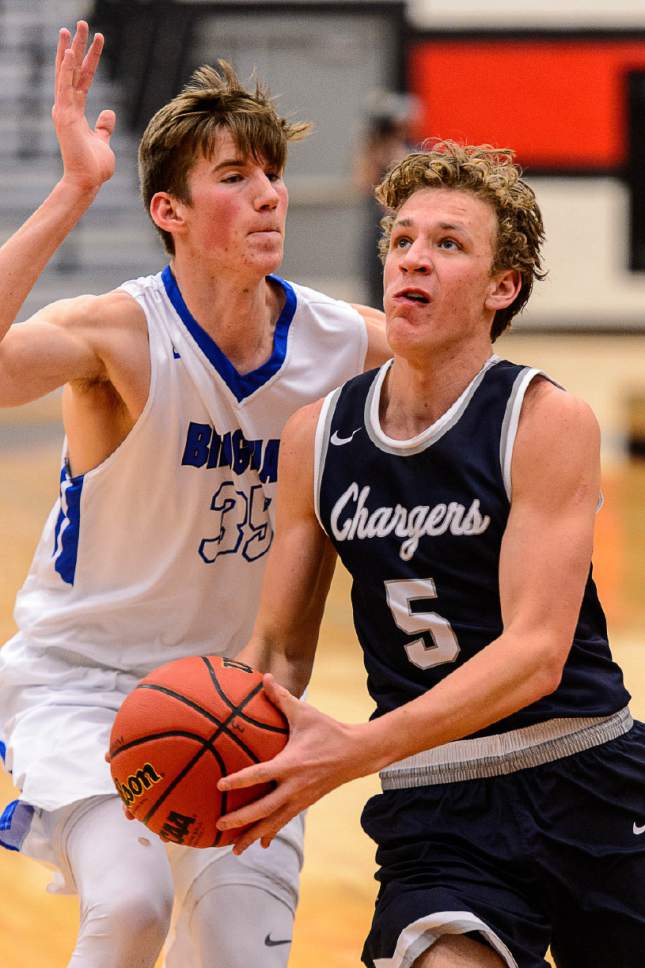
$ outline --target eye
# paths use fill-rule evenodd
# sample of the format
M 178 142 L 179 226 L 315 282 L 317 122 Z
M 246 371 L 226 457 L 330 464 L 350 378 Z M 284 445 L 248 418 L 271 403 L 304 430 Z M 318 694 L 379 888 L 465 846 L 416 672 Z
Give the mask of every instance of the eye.
M 266 174 L 268 179 L 272 182 L 277 182 L 282 180 L 282 174 L 278 172 L 272 171 L 267 171 Z
M 462 246 L 457 241 L 452 238 L 444 238 L 439 241 L 439 247 L 443 248 L 449 251 L 456 251 L 461 250 Z
M 403 250 L 412 244 L 411 240 L 408 236 L 394 236 L 391 243 L 391 248 L 394 250 Z

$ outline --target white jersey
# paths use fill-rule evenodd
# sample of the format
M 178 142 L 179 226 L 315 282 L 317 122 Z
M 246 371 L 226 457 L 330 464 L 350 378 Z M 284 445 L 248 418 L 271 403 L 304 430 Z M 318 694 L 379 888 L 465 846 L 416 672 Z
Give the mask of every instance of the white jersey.
M 169 267 L 161 273 L 123 284 L 142 307 L 148 324 L 151 367 L 150 394 L 141 416 L 123 443 L 100 465 L 81 476 L 71 476 L 64 450 L 60 497 L 47 521 L 28 576 L 17 598 L 15 616 L 20 633 L 0 651 L 0 714 L 7 737 L 26 710 L 24 686 L 39 690 L 48 687 L 89 705 L 115 706 L 114 694 L 125 693 L 141 676 L 162 663 L 187 655 L 213 653 L 235 655 L 248 639 L 257 608 L 262 577 L 273 535 L 279 440 L 286 420 L 298 408 L 318 398 L 362 369 L 368 344 L 364 319 L 348 304 L 273 277 L 284 288 L 285 306 L 276 325 L 272 356 L 259 369 L 241 376 L 188 311 Z M 49 796 L 40 801 L 49 808 Z

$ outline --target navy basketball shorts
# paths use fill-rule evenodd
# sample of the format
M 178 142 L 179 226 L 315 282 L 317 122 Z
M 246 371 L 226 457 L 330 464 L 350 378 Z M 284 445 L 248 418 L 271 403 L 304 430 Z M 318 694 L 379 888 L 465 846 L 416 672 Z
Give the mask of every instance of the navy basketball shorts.
M 368 800 L 361 819 L 365 831 L 377 844 L 379 892 L 372 926 L 364 947 L 363 962 L 371 968 L 407 968 L 444 933 L 463 933 L 495 949 L 509 968 L 545 968 L 548 945 L 559 968 L 643 968 L 645 964 L 645 725 L 636 722 L 629 732 L 609 742 L 541 766 L 491 778 L 387 791 Z

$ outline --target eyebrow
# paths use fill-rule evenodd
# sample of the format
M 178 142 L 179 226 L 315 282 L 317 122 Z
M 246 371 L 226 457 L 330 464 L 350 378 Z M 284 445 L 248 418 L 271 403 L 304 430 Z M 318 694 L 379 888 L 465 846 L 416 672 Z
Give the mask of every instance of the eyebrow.
M 437 227 L 443 230 L 453 230 L 460 231 L 466 234 L 470 233 L 464 224 L 457 222 L 439 222 Z M 403 218 L 395 221 L 393 228 L 402 227 L 411 227 L 415 225 L 414 220 L 408 217 Z

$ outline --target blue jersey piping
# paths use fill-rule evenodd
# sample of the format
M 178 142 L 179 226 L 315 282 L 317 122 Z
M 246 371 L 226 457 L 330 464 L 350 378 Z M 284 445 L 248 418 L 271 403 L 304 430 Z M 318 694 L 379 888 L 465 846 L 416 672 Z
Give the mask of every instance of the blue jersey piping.
M 162 272 L 161 277 L 167 294 L 175 310 L 194 340 L 239 402 L 247 398 L 264 385 L 278 372 L 284 362 L 286 355 L 289 329 L 294 316 L 297 304 L 297 297 L 294 289 L 287 281 L 275 275 L 268 275 L 268 279 L 280 285 L 285 292 L 285 304 L 275 327 L 273 349 L 271 356 L 262 366 L 246 374 L 240 374 L 211 337 L 200 325 L 191 314 L 184 300 L 170 266 L 166 266 Z
M 55 562 L 54 567 L 64 582 L 70 585 L 74 584 L 80 537 L 81 499 L 85 476 L 71 477 L 66 461 L 61 469 L 60 482 L 60 508 L 54 532 L 54 547 L 52 553 Z

